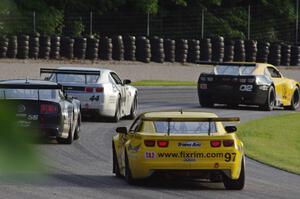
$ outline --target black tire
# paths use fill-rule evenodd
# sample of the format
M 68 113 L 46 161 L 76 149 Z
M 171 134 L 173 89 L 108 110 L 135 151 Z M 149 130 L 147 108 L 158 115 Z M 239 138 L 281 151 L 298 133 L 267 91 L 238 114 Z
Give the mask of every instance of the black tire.
M 201 96 L 199 98 L 199 102 L 201 106 L 201 107 L 205 108 L 206 107 L 213 107 L 214 103 L 213 102 L 210 98 L 210 97 L 205 96 L 207 97 Z
M 129 164 L 128 158 L 126 152 L 125 153 L 125 174 L 124 176 L 126 181 L 129 185 L 133 185 L 137 184 L 137 181 L 134 179 L 133 179 L 131 170 Z
M 223 183 L 226 189 L 229 190 L 242 190 L 244 188 L 245 182 L 245 169 L 244 160 L 243 158 L 242 162 L 240 175 L 238 179 L 237 180 L 233 180 L 229 177 L 227 175 L 223 174 Z
M 79 114 L 76 128 L 74 134 L 74 140 L 78 140 L 79 139 L 79 135 L 81 128 L 81 115 Z
M 265 103 L 262 107 L 263 110 L 268 111 L 272 111 L 274 109 L 276 101 L 276 97 L 275 90 L 273 86 L 270 86 L 269 90 L 268 91 L 268 95 Z
M 130 113 L 131 114 L 127 117 L 132 120 L 136 118 L 135 117 L 137 116 L 137 107 L 138 101 L 137 100 L 137 96 L 135 96 L 135 97 L 132 104 Z
M 120 104 L 121 106 L 120 99 L 119 97 L 118 102 L 116 108 L 115 114 L 113 118 L 112 119 L 113 122 L 117 123 L 119 121 L 121 116 L 119 115 L 121 115 L 120 110 L 121 112 Z
M 116 152 L 115 148 L 114 143 L 112 143 L 113 155 L 113 173 L 114 173 L 116 177 L 120 177 L 122 176 L 120 172 L 118 161 Z
M 284 109 L 291 110 L 297 110 L 299 108 L 300 102 L 300 94 L 299 89 L 297 86 L 296 88 L 293 95 L 291 102 L 291 105 L 283 108 L 286 108 Z
M 73 138 L 72 127 L 70 124 L 70 128 L 68 137 L 66 138 L 67 139 L 63 138 L 58 137 L 57 139 L 57 142 L 61 144 L 72 144 L 72 143 L 74 139 Z

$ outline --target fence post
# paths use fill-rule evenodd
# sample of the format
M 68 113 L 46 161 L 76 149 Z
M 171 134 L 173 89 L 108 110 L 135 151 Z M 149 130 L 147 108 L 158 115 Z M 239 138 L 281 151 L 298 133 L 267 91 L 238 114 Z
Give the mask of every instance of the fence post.
M 90 11 L 90 35 L 94 34 L 93 33 L 93 13 L 94 12 Z
M 251 28 L 250 30 L 251 26 L 250 28 L 251 18 L 251 8 L 249 3 L 248 8 L 248 27 L 247 38 L 249 41 L 250 37 L 250 32 Z
M 296 22 L 295 26 L 296 24 L 295 31 L 295 41 L 297 44 L 298 40 L 298 19 L 299 15 L 298 17 L 299 5 L 299 0 L 296 0 Z
M 202 7 L 201 16 L 201 39 L 203 39 L 204 35 L 204 10 Z
M 35 34 L 36 30 L 36 13 L 37 12 L 33 11 L 33 31 Z
M 150 13 L 148 9 L 147 14 L 147 35 L 149 38 L 150 32 Z

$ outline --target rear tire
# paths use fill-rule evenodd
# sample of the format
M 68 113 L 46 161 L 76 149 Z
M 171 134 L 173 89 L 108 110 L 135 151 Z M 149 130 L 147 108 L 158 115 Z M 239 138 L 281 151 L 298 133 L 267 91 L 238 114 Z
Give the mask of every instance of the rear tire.
M 117 156 L 115 148 L 114 143 L 112 144 L 113 152 L 113 172 L 116 176 L 117 177 L 121 177 L 121 175 L 118 162 Z
M 242 190 L 244 188 L 245 182 L 245 169 L 244 160 L 243 158 L 242 162 L 240 175 L 238 179 L 237 180 L 233 180 L 229 177 L 227 175 L 223 174 L 223 181 L 224 185 L 227 190 Z
M 113 116 L 112 121 L 116 123 L 119 122 L 121 116 L 119 115 L 121 115 L 120 110 L 121 112 L 120 103 L 121 105 L 120 100 L 121 99 L 118 99 L 116 107 L 116 109 L 114 117 Z
M 262 107 L 263 110 L 267 111 L 271 111 L 273 110 L 275 106 L 276 98 L 275 90 L 273 86 L 271 86 L 268 91 L 268 95 L 265 103 Z
M 74 134 L 74 140 L 78 140 L 79 139 L 79 135 L 81 128 L 80 130 L 81 124 L 81 115 L 79 114 L 76 128 Z
M 205 108 L 206 107 L 213 107 L 214 104 L 210 98 L 211 97 L 205 96 L 206 97 L 202 96 L 199 96 L 199 105 L 200 103 L 201 107 Z
M 65 140 L 65 138 L 61 138 L 59 137 L 57 138 L 57 142 L 61 144 L 72 144 L 73 140 L 72 127 L 70 124 L 70 128 L 68 136 Z
M 131 107 L 130 115 L 127 117 L 132 120 L 135 119 L 135 118 L 137 114 L 137 96 L 135 96 L 134 100 Z
M 132 175 L 131 170 L 129 164 L 128 158 L 126 152 L 125 153 L 125 179 L 127 183 L 131 185 L 135 185 L 136 184 L 136 180 L 132 178 Z
M 297 110 L 299 108 L 300 102 L 300 94 L 299 89 L 297 86 L 294 92 L 293 96 L 291 100 L 291 105 L 286 107 L 285 108 L 285 109 L 290 110 Z

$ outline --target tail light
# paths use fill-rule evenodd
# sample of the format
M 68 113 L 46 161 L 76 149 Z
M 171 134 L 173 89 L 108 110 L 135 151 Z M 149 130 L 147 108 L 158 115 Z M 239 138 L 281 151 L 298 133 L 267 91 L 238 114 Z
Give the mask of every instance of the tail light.
M 157 141 L 158 146 L 161 147 L 168 147 L 169 143 L 168 141 Z
M 212 77 L 207 77 L 207 80 L 210 82 L 214 81 L 214 78 Z
M 150 147 L 154 147 L 155 145 L 155 141 L 153 140 L 144 140 L 144 142 L 145 146 Z
M 104 90 L 104 88 L 102 87 L 98 87 L 94 90 L 98 93 L 102 93 Z
M 252 78 L 247 79 L 247 82 L 250 83 L 254 83 L 256 80 L 254 77 Z
M 240 83 L 246 83 L 247 79 L 245 78 L 241 78 L 239 79 Z
M 234 140 L 223 140 L 223 146 L 225 147 L 229 147 L 234 146 Z
M 93 92 L 93 88 L 91 87 L 86 87 L 85 90 L 85 92 Z
M 58 113 L 58 109 L 57 105 L 49 104 L 41 104 L 40 107 L 40 113 L 43 114 L 47 114 Z
M 206 77 L 201 76 L 200 79 L 202 81 L 206 81 L 207 80 Z
M 213 140 L 210 142 L 212 148 L 213 147 L 220 147 L 221 145 L 221 141 L 219 140 Z

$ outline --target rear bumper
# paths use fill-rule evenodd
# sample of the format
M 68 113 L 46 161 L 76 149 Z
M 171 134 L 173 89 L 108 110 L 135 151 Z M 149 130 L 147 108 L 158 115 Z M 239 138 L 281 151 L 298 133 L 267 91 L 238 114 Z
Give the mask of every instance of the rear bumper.
M 268 90 L 263 90 L 258 87 L 259 86 L 254 86 L 253 91 L 250 92 L 242 91 L 235 89 L 229 91 L 225 90 L 224 91 L 215 89 L 216 88 L 201 89 L 199 85 L 198 89 L 198 93 L 199 99 L 201 102 L 201 98 L 209 98 L 213 103 L 228 104 L 235 104 L 256 105 L 264 105 L 267 99 L 268 95 Z

